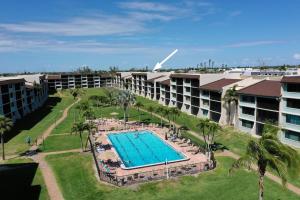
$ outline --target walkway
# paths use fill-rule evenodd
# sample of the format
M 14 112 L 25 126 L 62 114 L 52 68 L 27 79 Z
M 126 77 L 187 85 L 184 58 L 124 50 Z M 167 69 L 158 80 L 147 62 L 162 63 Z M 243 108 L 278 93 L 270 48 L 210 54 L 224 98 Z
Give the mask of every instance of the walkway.
M 227 150 L 226 150 L 223 152 L 214 154 L 217 156 L 223 156 L 230 157 L 236 160 L 240 158 L 240 156 L 239 155 Z M 300 196 L 300 188 L 288 182 L 286 184 L 286 188 L 298 195 Z M 268 172 L 266 172 L 266 176 L 273 181 L 277 183 L 282 184 L 281 180 L 279 177 L 272 174 Z M 204 138 L 197 133 L 193 131 L 187 131 L 191 134 L 201 140 Z M 163 120 L 167 121 L 169 120 L 165 118 L 160 115 L 156 114 L 157 113 L 152 113 L 152 115 L 158 117 L 158 118 L 162 118 Z M 175 123 L 171 120 L 172 123 L 175 124 L 176 127 L 180 127 L 180 125 L 176 123 Z M 252 169 L 256 171 L 257 170 L 257 166 L 253 166 Z M 140 109 L 140 110 L 145 112 L 150 113 L 150 112 L 144 109 Z
M 59 187 L 55 178 L 55 176 L 51 168 L 48 164 L 44 159 L 46 155 L 63 153 L 72 152 L 79 152 L 80 150 L 76 149 L 74 150 L 62 151 L 58 152 L 40 153 L 37 154 L 33 156 L 32 157 L 33 160 L 38 163 L 42 173 L 43 178 L 48 191 L 49 196 L 51 200 L 62 200 L 64 199 Z M 68 115 L 68 112 L 70 108 L 81 100 L 79 97 L 78 100 L 70 105 L 63 111 L 63 115 L 54 123 L 45 130 L 42 135 L 42 138 L 45 139 L 50 135 L 54 128 L 64 121 Z M 37 141 L 37 146 L 36 144 L 29 149 L 31 150 L 36 150 L 40 144 L 42 144 L 43 140 L 41 139 Z

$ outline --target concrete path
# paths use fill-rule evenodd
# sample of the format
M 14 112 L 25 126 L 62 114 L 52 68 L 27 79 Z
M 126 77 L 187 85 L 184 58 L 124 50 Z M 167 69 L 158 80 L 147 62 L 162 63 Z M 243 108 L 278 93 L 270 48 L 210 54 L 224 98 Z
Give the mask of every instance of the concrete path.
M 81 150 L 76 149 L 74 150 L 55 152 L 43 153 L 39 153 L 33 156 L 32 157 L 33 160 L 38 163 L 41 170 L 42 175 L 44 179 L 45 184 L 47 188 L 49 196 L 51 200 L 62 200 L 64 199 L 59 187 L 58 186 L 55 176 L 51 168 L 48 164 L 44 159 L 45 155 L 55 154 L 71 152 L 77 152 Z M 63 111 L 63 115 L 54 123 L 45 130 L 42 135 L 42 138 L 45 139 L 50 135 L 54 128 L 60 124 L 68 116 L 68 112 L 71 107 L 75 104 L 79 102 L 81 99 L 79 98 L 78 100 L 70 105 Z M 37 145 L 32 146 L 29 150 L 35 150 L 39 147 L 38 146 L 44 141 L 41 139 L 37 141 Z
M 215 156 L 223 156 L 230 157 L 236 160 L 240 158 L 240 156 L 239 155 L 227 150 L 224 150 L 226 151 L 220 153 L 216 153 Z M 286 184 L 286 188 L 298 195 L 300 196 L 300 188 L 288 182 Z M 273 181 L 277 183 L 282 184 L 281 180 L 279 177 L 272 174 L 268 172 L 266 172 L 266 177 L 267 177 Z M 191 134 L 201 140 L 204 140 L 202 136 L 201 136 L 197 133 L 193 131 L 187 131 Z M 152 115 L 158 117 L 158 118 L 162 118 L 163 120 L 167 121 L 169 120 L 165 118 L 160 115 L 156 114 L 157 113 L 152 113 Z M 172 123 L 175 124 L 176 127 L 180 127 L 181 126 L 175 123 L 171 120 Z M 257 166 L 253 166 L 252 169 L 256 171 L 257 170 Z M 150 113 L 150 112 L 144 109 L 140 109 L 140 110 L 145 112 Z

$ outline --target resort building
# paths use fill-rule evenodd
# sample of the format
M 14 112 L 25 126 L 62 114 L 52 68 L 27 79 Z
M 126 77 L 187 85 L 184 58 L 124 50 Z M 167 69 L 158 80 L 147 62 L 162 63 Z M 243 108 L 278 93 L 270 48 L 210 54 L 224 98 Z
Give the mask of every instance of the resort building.
M 282 130 L 281 140 L 285 143 L 291 145 L 298 147 L 300 147 L 300 76 L 295 76 L 291 77 L 283 77 L 281 81 L 281 96 L 282 94 L 280 105 L 281 114 L 280 117 L 280 122 Z
M 238 128 L 243 131 L 247 132 L 255 136 L 261 136 L 265 122 L 269 122 L 276 125 L 279 125 L 279 120 L 281 89 L 281 82 L 272 80 L 264 80 L 250 86 L 244 88 L 238 91 L 239 95 L 239 121 Z
M 61 74 L 48 74 L 47 77 L 49 91 L 53 91 L 61 89 L 67 89 L 79 87 L 80 88 L 91 88 L 108 87 L 112 87 L 116 81 L 114 77 L 110 74 L 96 74 L 98 73 L 90 74 L 70 73 L 63 73 Z
M 34 75 L 22 75 L 11 77 L 6 77 L 0 78 L 0 115 L 10 118 L 15 122 L 17 119 L 21 119 L 24 116 L 32 112 L 44 104 L 48 97 L 48 90 L 47 83 L 45 80 L 45 76 L 40 74 Z

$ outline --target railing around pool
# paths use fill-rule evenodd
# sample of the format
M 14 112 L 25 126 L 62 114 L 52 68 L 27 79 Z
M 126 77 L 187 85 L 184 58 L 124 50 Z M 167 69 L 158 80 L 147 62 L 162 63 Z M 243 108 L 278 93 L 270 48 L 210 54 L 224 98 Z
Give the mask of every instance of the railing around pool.
M 123 186 L 150 181 L 171 178 L 184 175 L 190 175 L 209 170 L 214 167 L 208 167 L 210 166 L 206 163 L 200 162 L 201 163 L 197 163 L 181 165 L 173 167 L 167 167 L 166 165 L 165 169 L 151 170 L 122 176 L 114 175 L 116 174 L 111 174 L 101 170 L 99 174 L 100 180 L 119 186 Z
M 89 136 L 89 141 L 91 149 L 96 166 L 97 172 L 100 180 L 110 183 L 117 186 L 124 186 L 139 183 L 151 181 L 171 178 L 184 175 L 190 175 L 209 170 L 215 168 L 215 163 L 210 166 L 207 162 L 203 162 L 184 164 L 176 166 L 170 166 L 166 165 L 165 168 L 156 170 L 151 170 L 120 176 L 112 173 L 108 173 L 107 171 L 102 169 L 99 165 L 99 161 L 96 156 L 93 138 Z

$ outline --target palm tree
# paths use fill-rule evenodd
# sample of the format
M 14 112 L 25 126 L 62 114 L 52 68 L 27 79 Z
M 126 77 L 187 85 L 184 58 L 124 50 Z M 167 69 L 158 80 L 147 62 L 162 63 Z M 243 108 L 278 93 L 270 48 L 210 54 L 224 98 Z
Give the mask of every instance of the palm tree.
M 111 106 L 115 103 L 116 97 L 116 91 L 114 89 L 110 88 L 109 89 L 105 88 L 104 91 L 104 93 L 107 98 L 110 105 Z
M 2 152 L 2 159 L 5 160 L 4 142 L 4 134 L 10 130 L 13 126 L 13 122 L 11 121 L 12 120 L 3 116 L 0 116 L 0 132 L 1 136 Z
M 154 110 L 155 111 L 154 107 L 150 105 L 148 108 L 148 112 L 149 111 L 151 115 L 151 120 L 152 118 Z
M 163 111 L 163 116 L 167 118 L 168 120 L 169 125 L 169 129 L 170 129 L 171 119 L 170 121 L 170 116 L 171 112 L 169 108 L 165 108 Z
M 250 140 L 247 146 L 245 155 L 244 155 L 234 162 L 230 170 L 231 173 L 235 169 L 240 168 L 244 168 L 251 169 L 252 164 L 256 164 L 259 177 L 259 200 L 263 200 L 264 194 L 264 178 L 267 168 L 274 170 L 282 180 L 283 185 L 285 185 L 288 175 L 294 177 L 300 174 L 300 157 L 296 150 L 286 145 L 282 144 L 278 137 L 278 133 L 279 129 L 274 126 L 270 124 L 265 124 L 265 127 L 262 136 L 259 140 Z
M 232 125 L 231 118 L 231 104 L 234 103 L 235 105 L 235 111 L 237 114 L 238 106 L 238 96 L 237 91 L 236 89 L 237 85 L 234 85 L 233 87 L 227 90 L 223 98 L 223 100 L 227 103 L 228 109 L 227 107 L 228 111 L 228 125 Z M 236 113 L 235 116 L 237 115 Z
M 162 117 L 164 113 L 164 109 L 166 109 L 162 106 L 158 106 L 156 109 L 156 111 L 159 115 L 160 113 L 160 118 L 161 122 L 160 123 L 162 128 L 163 118 L 164 117 Z
M 210 148 L 209 147 L 209 143 L 207 135 L 209 133 L 208 129 L 210 121 L 209 119 L 205 118 L 203 119 L 199 119 L 199 123 L 197 125 L 198 129 L 199 128 L 202 135 L 203 139 L 205 143 L 206 151 L 208 152 Z
M 126 123 L 128 118 L 127 119 L 128 113 L 128 108 L 135 103 L 136 99 L 134 94 L 132 92 L 128 91 L 120 91 L 120 92 L 118 96 L 118 100 L 119 104 L 123 107 L 124 113 L 124 124 L 126 127 Z
M 139 116 L 139 123 L 141 120 L 140 108 L 142 108 L 144 106 L 142 102 L 138 101 L 139 102 L 136 102 L 134 106 L 137 108 Z
M 180 110 L 176 107 L 172 107 L 170 110 L 170 112 L 173 117 L 172 121 L 173 120 L 174 133 L 175 131 L 176 133 L 176 124 L 175 126 L 176 122 L 176 118 L 180 115 Z
M 81 122 L 77 122 L 79 123 L 75 123 L 73 124 L 71 132 L 79 134 L 81 142 L 81 147 L 83 152 L 83 144 L 82 135 L 85 130 L 89 130 L 88 124 Z

